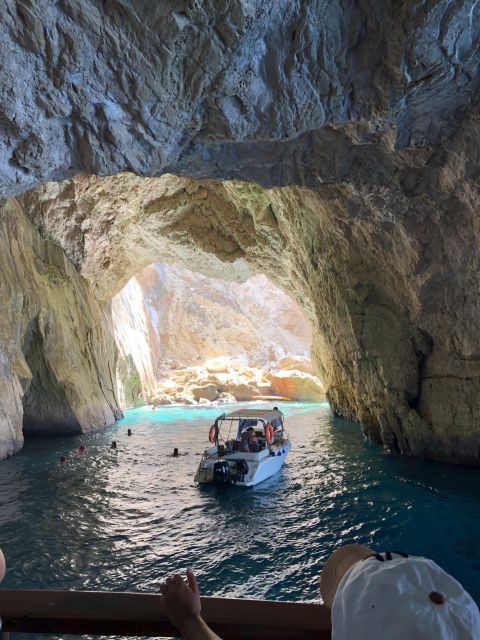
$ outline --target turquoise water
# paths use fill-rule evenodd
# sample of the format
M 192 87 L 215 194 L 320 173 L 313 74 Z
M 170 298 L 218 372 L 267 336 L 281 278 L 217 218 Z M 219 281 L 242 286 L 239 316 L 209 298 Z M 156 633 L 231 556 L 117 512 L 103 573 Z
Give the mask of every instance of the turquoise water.
M 275 477 L 251 489 L 237 487 L 220 493 L 214 488 L 199 489 L 192 483 L 200 453 L 207 445 L 208 428 L 218 409 L 168 407 L 154 412 L 148 408 L 131 410 L 116 426 L 82 437 L 29 440 L 21 454 L 0 464 L 0 544 L 7 558 L 8 572 L 3 586 L 20 588 L 99 589 L 156 591 L 164 576 L 191 566 L 198 574 L 202 593 L 298 600 L 319 599 L 318 578 L 321 565 L 336 545 L 355 542 L 430 556 L 454 574 L 480 602 L 480 475 L 479 470 L 384 455 L 379 447 L 364 442 L 357 424 L 333 418 L 327 405 L 282 404 L 293 445 L 284 469 Z M 88 447 L 86 453 L 60 465 L 57 460 L 82 442 Z M 188 455 L 175 459 L 168 455 L 175 446 Z M 108 449 L 112 438 L 118 442 L 117 452 Z M 133 437 L 126 437 L 127 427 L 133 428 Z

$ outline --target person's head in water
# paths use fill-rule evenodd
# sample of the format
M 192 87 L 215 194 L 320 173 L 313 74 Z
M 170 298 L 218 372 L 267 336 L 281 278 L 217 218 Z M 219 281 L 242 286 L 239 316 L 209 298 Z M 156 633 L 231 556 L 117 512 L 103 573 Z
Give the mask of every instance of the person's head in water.
M 273 407 L 274 412 L 275 411 L 278 411 L 279 410 L 278 407 Z
M 84 453 L 86 450 L 85 444 L 84 446 L 83 444 L 78 448 L 78 452 L 80 453 Z
M 132 433 L 131 429 L 128 429 L 127 431 L 127 435 L 130 436 L 132 435 Z
M 67 463 L 66 462 L 66 458 L 65 456 L 61 456 L 59 461 L 60 463 L 61 464 Z
M 110 446 L 111 449 L 115 449 L 117 448 L 117 444 L 116 441 L 112 441 L 111 445 Z
M 179 452 L 178 448 L 175 447 L 173 451 L 173 457 L 177 457 L 179 456 Z

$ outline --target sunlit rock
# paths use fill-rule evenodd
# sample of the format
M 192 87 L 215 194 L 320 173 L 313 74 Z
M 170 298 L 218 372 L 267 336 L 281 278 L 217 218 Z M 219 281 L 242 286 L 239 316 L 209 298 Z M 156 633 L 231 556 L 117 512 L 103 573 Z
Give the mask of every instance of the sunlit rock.
M 5 201 L 0 208 L 0 296 L 3 302 L 0 318 L 0 458 L 16 453 L 22 445 L 24 436 L 81 433 L 112 423 L 121 416 L 115 388 L 116 353 L 109 317 L 92 294 L 91 287 L 79 274 L 58 246 L 41 238 L 16 201 Z
M 233 394 L 225 393 L 220 393 L 217 400 L 219 404 L 225 404 L 232 403 L 237 401 L 234 395 Z
M 317 377 L 302 371 L 288 370 L 270 371 L 270 379 L 272 388 L 275 394 L 282 396 L 291 400 L 316 402 L 314 401 L 324 401 L 326 397 L 324 388 L 321 382 Z
M 178 404 L 193 405 L 197 404 L 197 399 L 192 395 L 189 393 L 182 392 L 178 393 L 175 393 L 173 397 L 173 401 Z
M 248 357 L 241 358 L 237 357 L 221 356 L 220 357 L 207 360 L 204 365 L 205 368 L 208 373 L 223 373 L 231 371 L 243 369 L 248 365 Z M 238 344 L 236 341 L 232 346 L 236 348 Z
M 217 387 L 213 383 L 208 383 L 204 385 L 197 387 L 191 387 L 190 391 L 194 398 L 198 400 L 203 399 L 210 401 L 216 400 L 219 394 Z
M 157 383 L 161 380 L 163 392 L 174 395 L 183 381 L 182 372 L 185 364 L 190 365 L 188 376 L 194 376 L 193 364 L 202 362 L 203 380 L 198 379 L 199 384 L 207 384 L 206 373 L 242 371 L 244 375 L 254 377 L 259 375 L 258 370 L 248 368 L 249 361 L 265 367 L 277 354 L 309 352 L 311 343 L 311 327 L 296 303 L 263 276 L 256 276 L 241 284 L 215 280 L 173 265 L 154 264 L 137 273 L 111 302 L 113 326 L 119 351 L 119 385 L 120 397 L 130 406 L 154 395 Z M 166 388 L 171 378 L 171 389 Z
M 277 364 L 279 369 L 292 370 L 302 371 L 308 373 L 314 375 L 315 371 L 310 358 L 306 356 L 289 355 L 280 359 Z

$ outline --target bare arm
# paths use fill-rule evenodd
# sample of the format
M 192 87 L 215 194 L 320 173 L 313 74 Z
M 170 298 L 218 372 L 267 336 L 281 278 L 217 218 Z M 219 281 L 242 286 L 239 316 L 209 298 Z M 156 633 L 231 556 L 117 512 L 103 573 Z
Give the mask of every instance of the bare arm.
M 191 624 L 187 624 L 183 626 L 180 630 L 184 639 L 185 640 L 222 640 L 219 636 L 212 631 L 200 616 L 196 621 Z
M 201 606 L 199 588 L 195 577 L 191 569 L 187 569 L 187 577 L 186 582 L 179 574 L 167 579 L 160 589 L 163 597 L 163 602 L 164 610 L 171 622 L 181 633 L 184 640 L 221 640 L 221 638 L 212 631 L 201 617 Z

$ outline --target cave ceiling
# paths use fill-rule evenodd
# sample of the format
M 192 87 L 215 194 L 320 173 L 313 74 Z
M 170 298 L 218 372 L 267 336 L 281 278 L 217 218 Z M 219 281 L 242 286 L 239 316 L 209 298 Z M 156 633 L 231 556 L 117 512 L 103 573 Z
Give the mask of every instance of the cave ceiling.
M 309 186 L 352 179 L 384 181 L 403 150 L 411 150 L 400 158 L 408 165 L 424 166 L 443 143 L 451 137 L 465 119 L 477 116 L 479 79 L 479 8 L 477 2 L 417 1 L 332 2 L 328 0 L 242 0 L 191 2 L 174 1 L 108 2 L 61 0 L 5 0 L 1 18 L 3 45 L 0 52 L 0 112 L 2 132 L 0 148 L 0 193 L 10 196 L 43 182 L 63 180 L 78 173 L 109 176 L 126 170 L 144 176 L 160 176 L 166 172 L 198 178 L 251 180 L 268 187 L 295 183 Z

